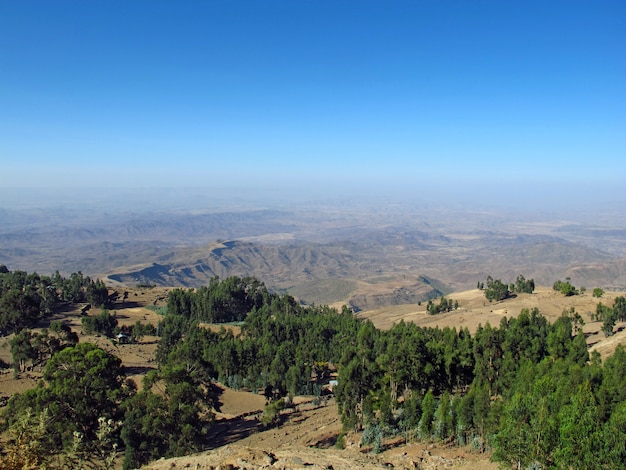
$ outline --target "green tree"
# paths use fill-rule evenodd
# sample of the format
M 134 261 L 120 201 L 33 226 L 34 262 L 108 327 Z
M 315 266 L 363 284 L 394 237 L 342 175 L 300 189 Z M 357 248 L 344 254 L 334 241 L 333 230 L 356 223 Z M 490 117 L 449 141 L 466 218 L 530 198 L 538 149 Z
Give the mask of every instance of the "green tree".
M 437 406 L 435 397 L 431 390 L 429 390 L 424 397 L 421 404 L 421 418 L 419 424 L 419 434 L 422 439 L 430 439 L 434 433 L 434 428 L 433 423 Z
M 490 276 L 488 276 L 487 281 L 487 286 L 485 290 L 485 296 L 490 302 L 494 301 L 498 301 L 506 299 L 510 295 L 509 286 L 498 279 L 494 279 Z
M 259 419 L 260 423 L 265 427 L 271 427 L 279 425 L 281 419 L 280 412 L 285 406 L 285 402 L 283 398 L 282 398 L 268 404 L 264 407 L 264 411 Z
M 121 434 L 125 447 L 124 469 L 136 468 L 160 457 L 174 457 L 196 452 L 201 448 L 202 437 L 214 417 L 205 404 L 205 396 L 184 367 L 172 367 L 166 366 L 159 371 L 148 374 L 144 380 L 143 390 L 125 401 L 122 405 L 124 416 Z M 163 393 L 153 393 L 152 388 L 162 388 Z
M 445 441 L 454 436 L 455 426 L 451 397 L 450 393 L 447 390 L 440 398 L 438 401 L 438 405 L 434 417 L 434 434 L 439 439 Z
M 513 291 L 519 293 L 532 293 L 535 288 L 535 284 L 534 279 L 526 280 L 523 275 L 519 275 L 516 280 L 514 286 Z
M 41 332 L 33 332 L 24 328 L 10 340 L 11 350 L 13 357 L 13 361 L 16 371 L 24 372 L 29 361 L 32 367 L 39 366 L 45 363 L 54 354 L 69 346 L 75 346 L 78 342 L 78 336 L 66 325 L 59 321 L 55 321 L 50 324 L 50 329 L 42 329 Z
M 32 339 L 33 335 L 31 331 L 26 329 L 24 329 L 15 334 L 14 336 L 10 341 L 11 351 L 14 367 L 16 371 L 23 372 L 25 371 L 29 362 L 33 362 L 37 357 L 37 354 L 32 344 Z
M 45 368 L 44 375 L 45 383 L 41 383 L 35 388 L 11 398 L 7 407 L 9 423 L 13 422 L 28 409 L 32 409 L 34 413 L 40 413 L 46 408 L 50 416 L 50 421 L 47 434 L 55 448 L 60 449 L 71 444 L 74 432 L 79 432 L 90 442 L 95 440 L 98 427 L 98 417 L 117 418 L 120 402 L 134 390 L 130 383 L 125 382 L 124 370 L 120 359 L 90 343 L 80 343 L 75 346 L 66 348 L 52 356 Z
M 375 359 L 375 352 L 376 330 L 371 322 L 365 321 L 358 330 L 356 348 L 348 348 L 342 359 L 339 371 L 339 383 L 336 394 L 344 427 L 358 430 L 362 428 L 364 417 L 368 412 L 364 401 L 370 390 L 377 388 L 377 365 Z
M 496 436 L 495 441 L 495 446 L 493 458 L 497 461 L 514 465 L 518 469 L 525 467 L 534 461 L 534 458 L 531 445 L 533 432 L 530 424 L 532 412 L 532 402 L 526 397 L 519 393 L 516 393 L 505 407 L 502 426 Z
M 617 320 L 622 321 L 626 321 L 626 296 L 615 297 L 614 303 L 612 309 L 615 316 Z
M 110 314 L 108 310 L 103 307 L 100 314 L 95 316 L 89 316 L 83 317 L 81 321 L 85 334 L 95 334 L 93 333 L 101 334 L 108 337 L 113 337 L 117 329 L 118 322 L 115 316 Z
M 553 284 L 553 290 L 561 293 L 566 296 L 578 295 L 578 291 L 576 289 L 571 283 L 568 277 L 565 282 L 558 280 Z
M 602 424 L 599 417 L 594 395 L 588 383 L 584 383 L 571 398 L 571 403 L 562 407 L 559 413 L 560 425 L 559 429 L 560 435 L 559 445 L 555 453 L 555 460 L 558 468 L 585 468 L 590 469 L 602 467 L 597 457 L 600 453 Z

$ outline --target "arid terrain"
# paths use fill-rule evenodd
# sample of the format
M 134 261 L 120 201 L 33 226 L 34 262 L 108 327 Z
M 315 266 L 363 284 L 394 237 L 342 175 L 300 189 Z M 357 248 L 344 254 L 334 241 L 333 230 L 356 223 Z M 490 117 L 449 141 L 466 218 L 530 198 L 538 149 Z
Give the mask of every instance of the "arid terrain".
M 265 404 L 265 397 L 255 393 L 231 390 L 220 385 L 221 391 L 216 409 L 216 419 L 207 442 L 207 450 L 203 453 L 178 459 L 157 461 L 146 467 L 153 469 L 188 468 L 332 468 L 338 469 L 361 468 L 420 468 L 424 469 L 465 468 L 496 469 L 496 465 L 489 461 L 490 456 L 467 448 L 451 448 L 438 444 L 405 442 L 400 438 L 385 441 L 383 452 L 376 455 L 359 446 L 359 434 L 348 434 L 345 439 L 345 449 L 334 446 L 342 430 L 336 405 L 331 397 L 313 405 L 311 397 L 294 397 L 295 407 L 283 411 L 283 422 L 279 427 L 265 430 L 259 424 L 258 417 Z M 626 324 L 618 323 L 615 336 L 606 339 L 600 329 L 601 323 L 592 321 L 590 315 L 600 300 L 609 305 L 618 293 L 606 292 L 602 299 L 593 298 L 589 291 L 581 295 L 566 297 L 546 287 L 540 287 L 532 294 L 521 294 L 505 301 L 490 303 L 484 297 L 483 292 L 476 289 L 449 294 L 449 298 L 459 301 L 459 310 L 433 316 L 426 314 L 425 305 L 405 305 L 361 312 L 360 317 L 370 319 L 377 327 L 385 329 L 402 320 L 424 326 L 465 327 L 474 332 L 479 324 L 497 325 L 504 316 L 516 316 L 522 308 L 538 308 L 552 322 L 565 310 L 574 307 L 585 319 L 584 331 L 591 349 L 596 349 L 606 358 L 618 344 L 626 344 Z M 80 341 L 90 341 L 119 356 L 127 368 L 129 376 L 140 386 L 142 376 L 155 365 L 153 360 L 157 337 L 144 337 L 139 344 L 118 345 L 103 337 L 80 335 Z M 132 324 L 137 320 L 156 324 L 160 317 L 149 306 L 164 305 L 168 288 L 155 287 L 150 289 L 129 289 L 130 295 L 125 303 L 118 302 L 113 310 L 120 324 Z M 29 371 L 15 376 L 11 370 L 4 370 L 0 376 L 0 399 L 5 400 L 13 394 L 35 386 L 41 375 L 41 371 Z M 80 310 L 76 310 L 56 315 L 76 331 L 80 331 Z M 0 344 L 0 359 L 11 363 L 7 337 Z
M 57 270 L 66 276 L 75 271 L 130 286 L 146 283 L 162 286 L 200 287 L 214 276 L 255 276 L 274 291 L 287 292 L 309 304 L 347 303 L 356 311 L 375 309 L 388 306 L 418 303 L 450 292 L 471 289 L 489 276 L 511 281 L 519 274 L 549 287 L 555 280 L 569 277 L 576 286 L 601 287 L 607 290 L 626 290 L 626 233 L 623 209 L 618 206 L 556 215 L 550 212 L 475 208 L 455 208 L 404 203 L 394 204 L 382 202 L 372 207 L 353 204 L 294 206 L 287 209 L 262 207 L 217 210 L 133 212 L 97 210 L 86 213 L 80 209 L 18 210 L 0 209 L 4 222 L 0 230 L 0 263 L 14 269 L 50 274 Z

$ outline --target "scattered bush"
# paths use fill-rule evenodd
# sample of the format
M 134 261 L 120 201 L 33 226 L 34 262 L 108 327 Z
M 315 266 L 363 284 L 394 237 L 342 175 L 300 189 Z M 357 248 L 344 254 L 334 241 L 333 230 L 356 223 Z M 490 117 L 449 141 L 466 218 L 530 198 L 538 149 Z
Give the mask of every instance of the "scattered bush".
M 561 293 L 566 296 L 578 295 L 579 293 L 570 281 L 568 277 L 565 282 L 558 280 L 553 284 L 553 290 Z
M 284 409 L 285 405 L 285 401 L 282 398 L 265 406 L 264 410 L 260 418 L 260 423 L 265 427 L 270 427 L 279 425 L 281 420 L 280 411 Z

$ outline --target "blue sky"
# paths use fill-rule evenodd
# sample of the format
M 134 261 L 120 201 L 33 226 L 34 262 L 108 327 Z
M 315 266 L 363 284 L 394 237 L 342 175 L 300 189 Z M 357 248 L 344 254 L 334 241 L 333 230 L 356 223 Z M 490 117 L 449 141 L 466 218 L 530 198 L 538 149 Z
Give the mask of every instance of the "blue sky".
M 432 183 L 475 188 L 496 184 L 511 188 L 546 187 L 592 192 L 604 185 L 606 198 L 623 199 L 626 167 L 626 1 L 342 1 L 338 0 L 266 1 L 16 1 L 0 0 L 0 185 L 6 187 L 65 187 L 184 186 L 320 187 L 326 190 L 345 184 L 355 188 L 434 187 Z

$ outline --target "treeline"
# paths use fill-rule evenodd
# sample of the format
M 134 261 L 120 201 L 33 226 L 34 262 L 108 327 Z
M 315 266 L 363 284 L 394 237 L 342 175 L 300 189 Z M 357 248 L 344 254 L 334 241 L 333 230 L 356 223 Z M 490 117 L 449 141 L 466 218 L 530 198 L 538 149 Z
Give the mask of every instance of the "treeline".
M 6 266 L 0 264 L 0 334 L 5 335 L 20 331 L 21 329 L 34 326 L 38 321 L 52 314 L 62 303 L 82 303 L 86 302 L 99 306 L 108 303 L 109 299 L 108 291 L 102 280 L 93 280 L 79 272 L 71 274 L 69 278 L 62 277 L 57 270 L 53 276 L 39 275 L 35 273 L 29 274 L 23 271 L 9 271 Z

